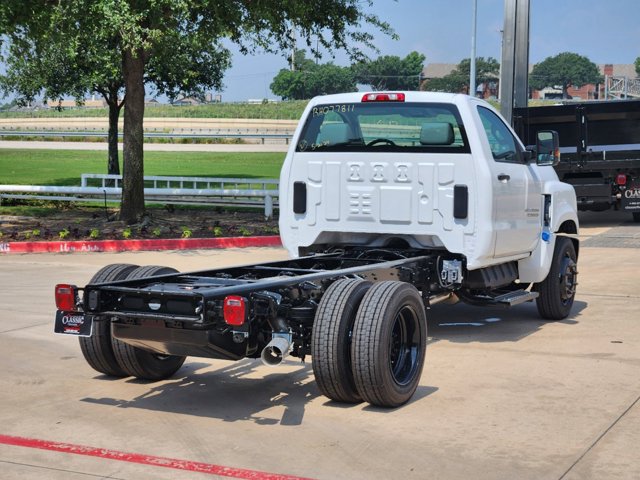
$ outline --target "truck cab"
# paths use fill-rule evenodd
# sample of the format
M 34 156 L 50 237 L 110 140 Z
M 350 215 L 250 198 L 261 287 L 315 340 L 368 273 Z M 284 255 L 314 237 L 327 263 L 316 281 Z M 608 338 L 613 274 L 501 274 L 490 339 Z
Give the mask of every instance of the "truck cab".
M 512 261 L 523 261 L 524 281 L 540 281 L 540 275 L 528 275 L 529 264 L 549 255 L 535 255 L 536 250 L 544 248 L 543 231 L 577 233 L 575 198 L 572 188 L 559 182 L 552 168 L 537 161 L 491 104 L 465 95 L 421 92 L 377 92 L 373 93 L 352 93 L 317 97 L 310 102 L 294 135 L 294 140 L 283 166 L 280 182 L 280 229 L 283 243 L 292 256 L 304 255 L 315 250 L 348 245 L 383 247 L 403 245 L 413 248 L 443 250 L 464 255 L 469 271 Z

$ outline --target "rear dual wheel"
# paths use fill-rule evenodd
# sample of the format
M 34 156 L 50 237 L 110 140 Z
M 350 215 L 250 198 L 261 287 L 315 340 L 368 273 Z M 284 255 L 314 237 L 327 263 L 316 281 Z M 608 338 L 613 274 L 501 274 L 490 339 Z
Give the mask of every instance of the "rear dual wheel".
M 174 374 L 183 364 L 186 357 L 181 356 L 161 355 L 135 347 L 111 337 L 111 319 L 94 321 L 92 337 L 79 337 L 81 350 L 86 361 L 94 370 L 109 376 L 120 377 L 133 376 L 141 379 L 152 380 L 158 380 L 167 378 Z M 97 272 L 89 282 L 91 284 L 104 283 L 121 280 L 143 278 L 166 274 L 176 273 L 177 271 L 169 267 L 147 266 L 140 267 L 136 265 L 124 264 L 113 264 L 104 267 Z
M 426 319 L 423 302 L 417 289 L 408 283 L 390 281 L 372 284 L 359 280 L 337 280 L 326 292 L 317 311 L 313 329 L 312 350 L 314 375 L 319 388 L 324 395 L 336 401 L 352 403 L 364 400 L 373 405 L 384 407 L 397 407 L 407 402 L 416 391 L 423 368 L 427 335 Z

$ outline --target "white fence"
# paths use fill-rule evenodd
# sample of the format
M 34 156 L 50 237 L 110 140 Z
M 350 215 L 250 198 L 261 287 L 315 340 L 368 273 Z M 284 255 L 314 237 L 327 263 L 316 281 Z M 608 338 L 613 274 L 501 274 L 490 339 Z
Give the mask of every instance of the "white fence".
M 227 132 L 209 133 L 164 133 L 146 132 L 143 134 L 145 139 L 186 139 L 190 140 L 205 139 L 234 139 L 252 141 L 258 140 L 261 144 L 277 142 L 289 144 L 292 134 L 288 133 L 252 133 L 240 132 L 236 133 L 228 131 Z M 55 138 L 73 138 L 82 137 L 107 138 L 108 134 L 102 131 L 92 131 L 88 130 L 80 131 L 67 130 L 63 131 L 33 130 L 22 130 L 0 129 L 0 137 L 32 137 Z M 121 131 L 118 135 L 121 139 L 123 135 Z
M 149 204 L 156 203 L 229 206 L 229 205 L 264 209 L 265 218 L 272 218 L 274 208 L 278 207 L 278 180 L 270 179 L 227 178 L 189 177 L 144 176 L 145 203 Z M 5 198 L 34 199 L 93 202 L 120 201 L 122 193 L 122 175 L 81 174 L 81 187 L 73 186 L 41 186 L 19 185 L 0 185 L 0 202 Z

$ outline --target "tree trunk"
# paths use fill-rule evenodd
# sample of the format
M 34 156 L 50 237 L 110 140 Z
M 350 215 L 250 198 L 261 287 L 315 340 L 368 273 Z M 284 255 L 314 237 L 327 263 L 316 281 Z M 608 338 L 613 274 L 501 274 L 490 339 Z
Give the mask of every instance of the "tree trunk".
M 143 140 L 144 96 L 144 52 L 139 49 L 133 52 L 128 50 L 124 52 L 123 69 L 125 84 L 126 106 L 124 114 L 123 177 L 123 183 L 122 200 L 120 212 L 120 219 L 128 224 L 136 223 L 144 213 L 144 193 Z
M 118 147 L 118 124 L 120 109 L 118 102 L 117 95 L 108 102 L 109 114 L 108 143 L 108 174 L 115 175 L 120 175 Z

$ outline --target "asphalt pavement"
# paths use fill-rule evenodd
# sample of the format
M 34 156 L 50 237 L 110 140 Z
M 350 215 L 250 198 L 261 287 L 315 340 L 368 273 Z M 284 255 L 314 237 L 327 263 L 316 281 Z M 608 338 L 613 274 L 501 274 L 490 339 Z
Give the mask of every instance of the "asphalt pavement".
M 640 226 L 621 214 L 582 215 L 578 294 L 571 317 L 562 322 L 541 322 L 534 305 L 526 304 L 510 309 L 483 309 L 462 305 L 438 305 L 429 311 L 429 344 L 424 372 L 416 395 L 406 406 L 391 410 L 334 403 L 321 396 L 314 383 L 310 362 L 303 364 L 294 359 L 275 369 L 250 359 L 237 362 L 190 358 L 174 378 L 156 383 L 110 378 L 97 374 L 84 362 L 76 339 L 53 335 L 53 285 L 62 282 L 84 283 L 105 263 L 165 264 L 186 271 L 285 258 L 285 251 L 275 248 L 159 252 L 0 255 L 0 477 L 4 479 L 188 479 L 213 478 L 426 479 L 639 479 L 640 473 L 640 330 L 638 274 L 640 263 Z

